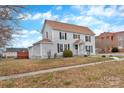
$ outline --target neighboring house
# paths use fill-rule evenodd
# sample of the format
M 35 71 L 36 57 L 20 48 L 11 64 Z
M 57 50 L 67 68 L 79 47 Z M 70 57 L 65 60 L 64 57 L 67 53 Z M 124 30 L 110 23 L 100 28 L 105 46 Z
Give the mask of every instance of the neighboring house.
M 119 49 L 120 52 L 124 52 L 124 31 L 120 31 L 122 32 L 116 32 L 116 36 L 115 34 L 116 38 L 116 45 Z
M 102 33 L 98 36 L 96 36 L 96 46 L 97 52 L 101 52 L 102 53 L 107 52 L 111 52 L 112 48 L 115 47 L 115 34 L 111 32 L 106 32 Z
M 117 47 L 118 48 L 120 52 L 124 52 L 124 31 L 120 31 L 122 32 L 105 32 L 100 34 L 100 35 L 96 37 L 96 46 L 97 52 L 106 53 L 111 52 L 111 51 L 113 47 Z
M 72 24 L 63 23 L 55 21 L 47 20 L 45 20 L 43 28 L 41 34 L 42 32 L 42 35 L 43 39 L 33 44 L 33 46 L 29 47 L 29 58 L 47 58 L 49 54 L 50 55 L 52 56 L 50 57 L 54 57 L 55 54 L 57 54 L 57 56 L 62 56 L 64 49 L 70 49 L 73 53 L 75 55 L 85 55 L 89 54 L 94 55 L 95 53 L 95 35 L 93 31 L 92 31 L 87 27 L 74 25 Z
M 17 58 L 17 53 L 20 51 L 28 51 L 28 49 L 26 48 L 5 48 L 7 49 L 3 52 L 3 56 L 9 58 L 10 57 Z

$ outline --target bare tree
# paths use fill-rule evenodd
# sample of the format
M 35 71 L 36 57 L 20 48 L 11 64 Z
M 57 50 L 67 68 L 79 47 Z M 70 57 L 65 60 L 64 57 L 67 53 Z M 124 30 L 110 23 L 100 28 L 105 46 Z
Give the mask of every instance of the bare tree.
M 22 14 L 21 10 L 25 7 L 23 6 L 13 6 L 3 5 L 5 6 L 0 6 L 0 47 L 4 47 L 6 45 L 10 42 L 12 38 L 12 34 L 15 34 L 17 29 L 21 28 L 19 26 L 19 20 L 23 18 L 17 18 L 17 17 L 21 12 Z

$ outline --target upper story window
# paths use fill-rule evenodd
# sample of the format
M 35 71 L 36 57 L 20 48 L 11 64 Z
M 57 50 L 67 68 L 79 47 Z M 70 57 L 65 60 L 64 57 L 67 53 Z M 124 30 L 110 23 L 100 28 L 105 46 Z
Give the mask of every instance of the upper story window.
M 101 37 L 101 39 L 104 39 L 104 37 Z
M 63 39 L 67 40 L 67 33 L 62 32 L 58 33 L 60 34 L 60 40 Z
M 80 35 L 77 34 L 73 34 L 73 39 L 80 39 Z
M 91 36 L 85 36 L 85 41 L 87 42 L 91 42 Z
M 48 32 L 46 32 L 46 38 L 48 38 Z
M 113 40 L 113 36 L 111 36 L 111 40 Z
M 78 35 L 78 39 L 80 39 L 80 35 Z

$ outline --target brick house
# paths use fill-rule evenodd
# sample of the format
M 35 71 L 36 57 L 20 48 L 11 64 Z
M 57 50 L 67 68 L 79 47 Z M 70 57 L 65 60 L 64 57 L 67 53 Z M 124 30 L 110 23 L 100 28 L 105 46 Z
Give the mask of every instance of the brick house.
M 124 52 L 124 31 L 120 31 L 122 32 L 106 32 L 102 33 L 98 36 L 96 38 L 96 48 L 97 52 L 103 52 L 101 53 L 106 52 L 108 53 L 109 51 L 110 53 L 113 47 L 117 47 L 118 48 L 120 52 Z

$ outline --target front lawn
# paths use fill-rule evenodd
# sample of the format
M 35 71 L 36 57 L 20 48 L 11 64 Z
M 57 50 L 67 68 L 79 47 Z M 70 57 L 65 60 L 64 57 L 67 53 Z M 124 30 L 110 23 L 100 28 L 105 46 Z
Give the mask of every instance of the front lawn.
M 83 64 L 89 63 L 102 61 L 106 60 L 110 60 L 110 58 L 94 57 L 74 57 L 70 58 L 66 58 L 50 59 L 35 60 L 21 59 L 8 59 L 0 60 L 0 76 L 9 75 L 14 74 L 27 72 L 40 70 L 52 68 L 66 66 L 72 65 Z
M 78 88 L 76 87 L 84 88 L 84 87 L 88 88 L 92 88 L 96 87 L 98 88 L 102 87 L 106 88 L 111 87 L 109 88 L 116 87 L 124 87 L 124 62 L 111 62 L 109 63 L 105 63 L 97 65 L 91 66 L 83 67 L 61 71 L 50 73 L 43 74 L 41 75 L 37 75 L 29 77 L 25 77 L 17 79 L 10 80 L 0 81 L 0 87 L 26 87 L 24 88 L 31 87 L 37 87 L 35 88 L 42 87 L 40 88 L 46 87 L 44 88 L 51 87 L 49 88 L 57 87 L 61 88 L 65 87 Z

